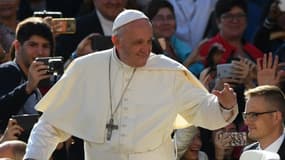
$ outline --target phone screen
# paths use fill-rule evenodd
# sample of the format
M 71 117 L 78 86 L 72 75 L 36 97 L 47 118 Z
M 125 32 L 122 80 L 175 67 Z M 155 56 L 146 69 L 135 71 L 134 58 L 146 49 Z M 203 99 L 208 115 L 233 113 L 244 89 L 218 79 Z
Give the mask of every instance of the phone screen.
M 55 31 L 60 34 L 74 34 L 76 31 L 76 22 L 75 18 L 53 18 L 52 20 L 55 24 L 55 25 L 60 27 L 55 27 Z

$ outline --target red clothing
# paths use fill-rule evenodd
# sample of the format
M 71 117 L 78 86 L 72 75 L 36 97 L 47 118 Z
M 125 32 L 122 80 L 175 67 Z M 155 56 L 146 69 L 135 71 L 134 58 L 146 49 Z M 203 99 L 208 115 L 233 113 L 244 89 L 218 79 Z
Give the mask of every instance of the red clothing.
M 235 52 L 236 48 L 228 43 L 225 39 L 223 39 L 219 33 L 217 35 L 212 38 L 207 42 L 201 46 L 200 52 L 199 54 L 204 58 L 206 58 L 209 51 L 209 50 L 214 43 L 218 43 L 222 45 L 224 47 L 225 51 L 223 54 L 220 64 L 227 63 L 227 62 L 234 52 Z M 252 60 L 256 60 L 258 58 L 263 56 L 263 52 L 258 49 L 253 45 L 249 43 L 246 42 L 243 47 L 243 49 L 247 54 L 248 56 L 252 58 Z M 205 60 L 204 62 L 207 66 L 207 62 Z

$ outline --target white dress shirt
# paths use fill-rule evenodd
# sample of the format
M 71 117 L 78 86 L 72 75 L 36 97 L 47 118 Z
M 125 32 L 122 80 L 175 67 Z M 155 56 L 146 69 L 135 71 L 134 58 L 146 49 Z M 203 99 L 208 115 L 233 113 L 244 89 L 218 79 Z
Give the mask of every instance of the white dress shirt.
M 264 149 L 264 150 L 276 153 L 278 153 L 278 151 L 284 140 L 285 134 L 285 132 L 283 132 L 283 134 L 271 144 L 267 147 Z M 257 146 L 258 150 L 262 150 L 260 146 L 260 145 Z

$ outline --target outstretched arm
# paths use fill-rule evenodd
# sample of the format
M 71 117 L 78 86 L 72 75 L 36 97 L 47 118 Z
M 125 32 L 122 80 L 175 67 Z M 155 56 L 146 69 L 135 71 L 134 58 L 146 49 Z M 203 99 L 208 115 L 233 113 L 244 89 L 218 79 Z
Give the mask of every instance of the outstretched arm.
M 25 156 L 24 157 L 25 160 L 28 159 L 35 159 L 48 160 L 49 158 L 52 154 L 56 147 L 58 143 L 64 141 L 70 137 L 71 135 L 63 131 L 56 128 L 43 119 L 40 119 L 39 121 L 34 127 L 31 133 L 28 143 Z

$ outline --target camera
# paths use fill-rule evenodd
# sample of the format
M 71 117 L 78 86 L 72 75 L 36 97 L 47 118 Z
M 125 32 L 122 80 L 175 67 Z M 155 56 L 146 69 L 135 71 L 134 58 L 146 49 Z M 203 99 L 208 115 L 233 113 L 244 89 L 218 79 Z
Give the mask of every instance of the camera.
M 59 78 L 60 78 L 64 71 L 64 66 L 63 57 L 59 56 L 60 57 L 38 57 L 34 60 L 42 62 L 46 65 L 48 66 L 47 74 L 51 75 L 51 77 L 46 79 L 44 79 L 40 81 L 38 86 L 41 87 L 47 87 L 51 86 L 56 83 Z
M 224 132 L 223 135 L 224 133 L 224 137 L 230 136 L 229 137 L 231 138 L 231 142 L 230 142 L 225 146 L 245 146 L 247 143 L 247 136 L 246 132 Z
M 60 57 L 38 57 L 34 60 L 39 61 L 40 61 L 44 63 L 44 64 L 48 66 L 48 70 L 47 72 L 48 74 L 52 74 L 56 73 L 56 74 L 60 75 L 62 74 L 64 70 L 64 66 L 63 57 L 59 56 Z

